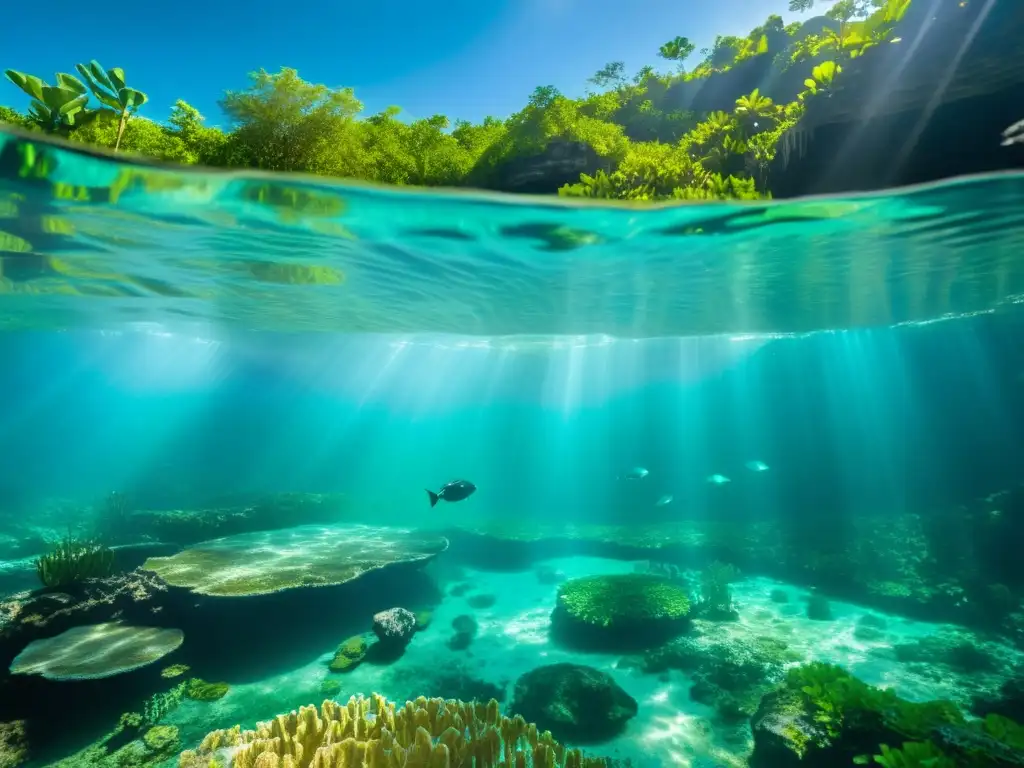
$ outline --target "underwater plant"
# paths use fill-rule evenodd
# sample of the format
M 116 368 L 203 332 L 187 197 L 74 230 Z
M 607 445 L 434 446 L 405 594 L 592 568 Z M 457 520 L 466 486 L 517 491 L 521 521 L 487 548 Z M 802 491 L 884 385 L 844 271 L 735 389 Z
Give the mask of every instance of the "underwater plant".
M 217 700 L 224 697 L 228 693 L 230 686 L 226 683 L 220 682 L 214 683 L 210 683 L 198 678 L 192 678 L 188 683 L 184 693 L 189 699 L 206 702 Z
M 700 583 L 700 606 L 704 614 L 709 618 L 734 618 L 735 614 L 731 592 L 729 585 L 739 577 L 739 571 L 735 566 L 715 561 L 702 572 Z
M 242 731 L 239 726 L 209 733 L 197 749 L 181 753 L 179 768 L 215 768 L 221 766 L 225 748 L 232 748 L 232 768 L 316 767 L 321 768 L 408 766 L 448 766 L 452 768 L 489 768 L 532 765 L 550 768 L 607 768 L 605 759 L 585 757 L 578 749 L 568 749 L 520 716 L 512 718 L 502 715 L 496 699 L 487 703 L 423 698 L 397 705 L 374 693 L 371 698 L 353 697 L 344 705 L 327 699 L 319 708 L 311 705 L 256 725 L 256 730 Z
M 50 552 L 39 557 L 36 562 L 36 569 L 40 582 L 47 588 L 65 588 L 89 579 L 108 577 L 115 572 L 116 560 L 113 550 L 94 540 L 81 540 L 69 535 L 57 543 Z

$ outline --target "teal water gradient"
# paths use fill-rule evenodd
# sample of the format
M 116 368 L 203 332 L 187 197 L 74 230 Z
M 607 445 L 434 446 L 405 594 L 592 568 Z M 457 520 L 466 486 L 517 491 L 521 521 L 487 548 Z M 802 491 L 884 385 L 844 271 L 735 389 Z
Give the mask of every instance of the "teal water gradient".
M 710 204 L 649 207 L 574 204 L 555 198 L 517 198 L 482 193 L 383 189 L 313 178 L 226 173 L 135 165 L 127 158 L 111 158 L 2 136 L 0 147 L 0 293 L 0 328 L 104 327 L 125 322 L 206 324 L 236 329 L 498 336 L 602 335 L 629 338 L 722 334 L 786 334 L 914 323 L 1000 310 L 1024 297 L 1024 174 L 996 175 L 871 195 L 750 204 Z

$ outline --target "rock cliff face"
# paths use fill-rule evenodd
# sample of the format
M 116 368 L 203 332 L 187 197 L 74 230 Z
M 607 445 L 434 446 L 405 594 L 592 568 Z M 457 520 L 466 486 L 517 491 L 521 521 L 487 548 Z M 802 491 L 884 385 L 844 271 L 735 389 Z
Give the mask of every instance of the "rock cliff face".
M 785 140 L 770 170 L 770 187 L 776 197 L 856 191 L 927 182 L 958 175 L 1024 167 L 1024 145 L 1001 146 L 1000 135 L 1004 128 L 1024 117 L 1024 4 L 1016 0 L 915 0 L 898 29 L 899 42 L 873 49 L 845 66 L 832 97 L 809 100 L 807 114 Z
M 562 141 L 552 141 L 543 152 L 532 156 L 515 158 L 498 169 L 495 180 L 488 187 L 505 192 L 529 194 L 555 194 L 562 185 L 579 182 L 581 173 L 593 174 L 600 170 L 612 171 L 613 161 L 599 157 L 589 145 L 580 142 Z

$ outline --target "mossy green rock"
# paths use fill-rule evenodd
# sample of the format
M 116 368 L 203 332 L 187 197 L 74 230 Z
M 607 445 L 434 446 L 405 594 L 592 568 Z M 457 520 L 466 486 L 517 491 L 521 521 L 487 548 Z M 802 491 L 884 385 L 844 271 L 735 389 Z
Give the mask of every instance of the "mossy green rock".
M 685 625 L 690 606 L 686 592 L 678 585 L 662 577 L 646 574 L 621 574 L 585 577 L 568 581 L 560 587 L 555 610 L 552 616 L 553 630 L 558 638 L 572 646 L 603 646 L 610 650 L 627 650 L 653 647 L 680 633 Z
M 179 744 L 179 730 L 176 726 L 162 725 L 157 725 L 147 730 L 143 737 L 143 741 L 146 747 L 153 752 L 162 753 L 176 751 Z
M 353 671 L 363 660 L 367 653 L 369 646 L 365 635 L 357 635 L 349 638 L 340 644 L 334 656 L 329 664 L 329 669 L 333 672 L 341 673 Z
M 816 662 L 789 670 L 781 687 L 763 698 L 752 722 L 755 748 L 750 765 L 777 768 L 811 768 L 853 765 L 856 760 L 879 753 L 881 744 L 898 745 L 908 742 L 923 741 L 943 729 L 964 727 L 964 717 L 955 705 L 947 701 L 915 703 L 904 700 L 891 691 L 869 686 L 837 666 Z
M 189 681 L 186 690 L 187 697 L 194 700 L 207 702 L 218 700 L 226 695 L 231 687 L 228 684 L 223 682 L 211 683 L 195 678 Z

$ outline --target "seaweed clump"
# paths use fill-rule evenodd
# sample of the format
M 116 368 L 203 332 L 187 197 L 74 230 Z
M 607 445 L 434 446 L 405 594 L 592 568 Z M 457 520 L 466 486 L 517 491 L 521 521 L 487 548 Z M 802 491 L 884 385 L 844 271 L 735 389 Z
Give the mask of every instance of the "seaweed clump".
M 197 750 L 181 753 L 179 768 L 209 768 L 220 765 L 226 747 L 233 749 L 232 768 L 308 768 L 343 768 L 347 766 L 384 766 L 401 765 L 413 768 L 432 766 L 491 768 L 497 766 L 546 766 L 550 768 L 607 768 L 605 759 L 584 757 L 579 750 L 566 748 L 521 717 L 508 718 L 501 714 L 497 700 L 486 703 L 422 698 L 398 706 L 375 694 L 371 698 L 353 697 L 345 704 L 325 700 L 319 709 L 311 705 L 258 724 L 255 730 L 241 731 L 240 726 L 207 734 Z
M 591 576 L 571 580 L 560 586 L 557 605 L 552 616 L 552 627 L 558 638 L 569 645 L 624 650 L 642 649 L 656 646 L 678 635 L 685 626 L 690 609 L 690 602 L 684 588 L 662 577 L 637 573 L 629 574 Z
M 55 544 L 50 552 L 39 557 L 36 561 L 36 569 L 40 582 L 47 588 L 64 588 L 75 585 L 89 579 L 107 578 L 116 571 L 116 560 L 113 550 L 95 540 L 81 540 L 69 535 Z
M 1020 754 L 1024 744 L 1024 728 L 1005 718 L 993 715 L 980 722 L 968 723 L 954 702 L 940 700 L 917 703 L 899 698 L 894 692 L 867 685 L 838 666 L 816 662 L 789 670 L 781 689 L 764 697 L 753 721 L 755 748 L 751 763 L 756 766 L 801 767 L 878 764 L 890 768 L 964 766 L 968 768 L 1021 765 Z

